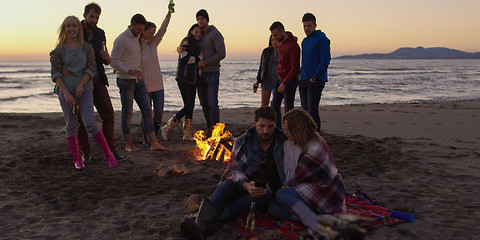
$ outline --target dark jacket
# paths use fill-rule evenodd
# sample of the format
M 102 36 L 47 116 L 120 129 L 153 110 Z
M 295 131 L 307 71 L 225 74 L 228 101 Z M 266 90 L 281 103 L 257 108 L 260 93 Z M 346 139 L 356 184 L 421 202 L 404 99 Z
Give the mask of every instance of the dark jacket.
M 270 47 L 266 47 L 262 52 L 261 56 L 260 67 L 257 76 L 257 82 L 261 84 L 266 77 L 267 72 L 268 74 L 268 64 L 270 60 L 270 59 L 274 53 L 274 49 Z
M 89 40 L 88 42 L 88 36 L 86 28 L 83 28 L 84 40 L 86 42 L 91 43 L 89 44 L 93 47 L 95 58 L 96 64 L 96 68 L 101 78 L 106 86 L 109 86 L 108 79 L 105 73 L 105 70 L 103 64 L 104 64 L 103 60 L 100 56 L 100 51 L 103 49 L 102 42 L 106 42 L 105 32 L 101 29 L 97 27 L 96 26 L 93 30 L 93 37 L 90 42 Z M 84 20 L 81 21 L 82 27 L 84 24 Z
M 178 61 L 176 76 L 176 80 L 192 84 L 196 84 L 198 76 L 198 71 L 197 64 L 199 60 L 200 49 L 199 48 L 199 43 L 196 39 L 192 37 L 187 37 L 182 42 L 182 46 L 186 48 L 186 55 L 184 56 L 180 55 Z M 195 57 L 195 63 L 187 64 L 191 57 Z
M 279 49 L 279 62 L 277 70 L 279 78 L 283 83 L 285 85 L 286 85 L 298 77 L 300 70 L 300 48 L 297 42 L 298 39 L 290 32 L 286 32 L 289 38 L 280 42 Z

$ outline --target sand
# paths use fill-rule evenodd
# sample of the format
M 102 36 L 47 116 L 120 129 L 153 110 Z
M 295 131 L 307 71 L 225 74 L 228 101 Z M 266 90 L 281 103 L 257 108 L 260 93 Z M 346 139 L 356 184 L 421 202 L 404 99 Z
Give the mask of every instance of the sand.
M 62 113 L 30 114 L 1 114 L 0 157 L 0 239 L 182 239 L 178 227 L 182 218 L 189 213 L 184 209 L 184 202 L 189 195 L 195 193 L 208 196 L 212 193 L 226 165 L 215 161 L 195 162 L 194 142 L 181 141 L 179 126 L 170 134 L 171 138 L 163 143 L 174 150 L 170 152 L 152 152 L 143 147 L 141 152 L 127 153 L 123 150 L 120 127 L 120 112 L 116 114 L 116 144 L 121 153 L 127 156 L 127 161 L 119 163 L 118 168 L 110 169 L 96 144 L 91 139 L 93 162 L 87 164 L 84 171 L 75 171 L 63 132 L 64 122 Z M 480 235 L 480 199 L 480 100 L 447 102 L 334 106 L 321 107 L 323 135 L 330 147 L 350 193 L 360 188 L 383 206 L 393 210 L 413 213 L 416 217 L 416 222 L 370 228 L 365 239 L 474 239 Z M 241 135 L 252 122 L 252 109 L 230 109 L 221 111 L 221 117 L 235 137 Z M 184 164 L 191 172 L 184 176 L 153 176 L 152 171 L 160 165 L 169 167 L 175 164 Z M 140 148 L 141 142 L 139 114 L 135 113 L 133 128 L 135 142 Z M 224 227 L 209 239 L 235 239 L 230 228 Z M 203 116 L 196 110 L 194 117 L 194 129 L 203 128 Z M 166 112 L 165 119 L 171 116 L 172 112 Z

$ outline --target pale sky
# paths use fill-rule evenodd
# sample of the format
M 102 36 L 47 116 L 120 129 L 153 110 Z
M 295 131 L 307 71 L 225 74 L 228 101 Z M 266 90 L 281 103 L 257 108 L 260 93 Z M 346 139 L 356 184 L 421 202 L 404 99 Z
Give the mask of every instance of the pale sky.
M 315 0 L 245 0 L 241 1 L 221 0 L 174 0 L 176 12 L 172 16 L 171 21 L 163 41 L 159 46 L 158 51 L 160 59 L 171 60 L 177 57 L 175 49 L 192 24 L 196 22 L 195 15 L 198 10 L 203 8 L 208 11 L 211 25 L 216 26 L 225 38 L 228 59 L 250 58 L 258 59 L 262 50 L 267 46 L 270 25 L 275 21 L 281 21 L 286 29 L 299 38 L 299 45 L 304 36 L 301 19 L 304 13 L 312 12 L 317 18 L 317 28 L 325 32 L 330 39 L 333 57 L 349 54 L 374 53 L 389 53 L 400 47 L 446 47 L 469 52 L 480 52 L 480 0 L 344 0 L 329 1 Z M 82 20 L 84 6 L 92 1 L 76 0 L 18 0 L 14 1 L 3 1 L 0 11 L 0 26 L 2 33 L 0 40 L 0 60 L 48 60 L 48 52 L 54 48 L 57 37 L 57 29 L 66 16 L 75 15 Z M 100 0 L 96 2 L 103 8 L 98 26 L 106 31 L 107 47 L 111 49 L 115 38 L 126 29 L 132 16 L 137 13 L 141 13 L 149 20 L 160 26 L 166 13 L 167 0 Z

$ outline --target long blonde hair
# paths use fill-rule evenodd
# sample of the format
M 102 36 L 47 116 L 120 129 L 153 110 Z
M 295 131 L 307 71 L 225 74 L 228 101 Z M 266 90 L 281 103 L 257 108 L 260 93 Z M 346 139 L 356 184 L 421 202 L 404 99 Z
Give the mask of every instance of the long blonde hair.
M 75 23 L 77 24 L 78 28 L 77 42 L 80 44 L 83 44 L 83 29 L 80 20 L 75 16 L 69 16 L 64 19 L 64 20 L 60 26 L 59 25 L 58 32 L 57 47 L 63 47 L 64 43 L 66 42 L 67 36 L 66 30 L 66 26 L 70 24 Z
M 311 117 L 305 110 L 296 108 L 298 109 L 293 109 L 287 112 L 283 117 L 283 121 L 287 123 L 288 131 L 294 141 L 294 144 L 301 148 L 305 150 L 307 143 L 311 140 L 315 138 L 323 140 L 317 132 L 316 133 L 317 125 Z

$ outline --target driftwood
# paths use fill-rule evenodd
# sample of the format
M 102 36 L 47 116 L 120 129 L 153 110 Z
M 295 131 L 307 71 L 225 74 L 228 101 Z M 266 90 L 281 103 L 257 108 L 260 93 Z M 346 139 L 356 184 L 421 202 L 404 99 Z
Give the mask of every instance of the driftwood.
M 192 213 L 197 211 L 198 210 L 199 210 L 201 199 L 202 201 L 202 196 L 198 194 L 193 194 L 189 196 L 185 202 L 185 207 L 188 212 Z
M 182 164 L 175 164 L 171 166 L 168 166 L 160 165 L 155 169 L 153 170 L 152 174 L 156 176 L 164 176 L 168 175 L 175 176 L 182 176 L 187 174 L 190 172 L 186 166 Z

